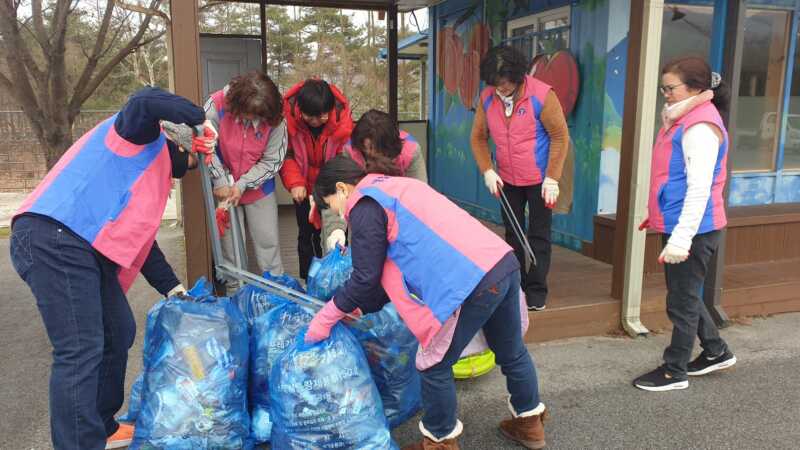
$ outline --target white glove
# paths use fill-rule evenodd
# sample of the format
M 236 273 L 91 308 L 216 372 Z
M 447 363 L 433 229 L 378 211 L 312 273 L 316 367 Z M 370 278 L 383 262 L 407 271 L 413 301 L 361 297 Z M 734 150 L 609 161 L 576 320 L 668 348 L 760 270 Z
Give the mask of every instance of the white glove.
M 558 181 L 546 176 L 542 184 L 542 191 L 541 195 L 544 200 L 546 207 L 551 209 L 555 207 L 559 194 L 559 188 Z
M 483 173 L 485 184 L 490 193 L 495 196 L 499 196 L 499 189 L 503 187 L 503 181 L 496 172 L 492 169 L 488 169 Z
M 346 236 L 344 230 L 338 229 L 334 229 L 329 236 L 326 241 L 326 246 L 328 251 L 332 251 L 337 248 L 337 246 L 344 248 L 346 244 Z
M 309 203 L 310 203 L 308 219 L 309 223 L 313 223 L 316 207 L 315 201 L 313 195 L 308 195 Z
M 683 262 L 687 259 L 689 255 L 689 251 L 674 245 L 674 244 L 667 243 L 667 244 L 662 251 L 658 259 L 659 263 L 675 264 Z
M 187 290 L 185 288 L 182 284 L 176 285 L 173 289 L 168 292 L 167 297 L 168 298 L 181 294 L 186 294 Z

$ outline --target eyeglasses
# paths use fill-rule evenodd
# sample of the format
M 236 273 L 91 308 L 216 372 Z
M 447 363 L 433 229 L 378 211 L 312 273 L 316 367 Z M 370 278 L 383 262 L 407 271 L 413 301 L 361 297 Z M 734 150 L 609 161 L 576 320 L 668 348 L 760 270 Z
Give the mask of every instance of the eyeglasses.
M 659 86 L 659 89 L 662 94 L 671 94 L 674 89 L 676 88 L 684 85 L 684 83 L 680 83 L 682 84 L 669 85 L 665 85 Z

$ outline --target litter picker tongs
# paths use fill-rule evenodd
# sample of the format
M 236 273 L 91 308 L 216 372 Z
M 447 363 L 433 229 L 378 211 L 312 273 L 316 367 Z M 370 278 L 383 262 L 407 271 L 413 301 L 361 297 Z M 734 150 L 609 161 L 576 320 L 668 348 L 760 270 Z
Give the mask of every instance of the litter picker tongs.
M 233 206 L 229 208 L 230 220 L 230 230 L 233 246 L 233 261 L 227 261 L 223 255 L 221 241 L 216 219 L 216 209 L 209 169 L 203 161 L 203 157 L 199 157 L 199 168 L 201 176 L 203 194 L 210 237 L 212 254 L 216 278 L 219 282 L 230 281 L 239 281 L 246 284 L 250 284 L 271 293 L 279 295 L 311 311 L 317 311 L 325 305 L 323 301 L 262 277 L 247 270 L 247 256 L 243 236 L 241 209 Z M 358 316 L 349 313 L 347 317 L 352 320 L 354 325 L 360 325 Z M 203 135 L 203 126 L 193 127 L 195 135 Z
M 499 197 L 501 205 L 508 219 L 513 231 L 524 250 L 531 259 L 531 263 L 535 266 L 537 265 L 537 261 L 525 233 L 515 215 L 514 214 L 509 202 L 503 190 L 498 186 Z

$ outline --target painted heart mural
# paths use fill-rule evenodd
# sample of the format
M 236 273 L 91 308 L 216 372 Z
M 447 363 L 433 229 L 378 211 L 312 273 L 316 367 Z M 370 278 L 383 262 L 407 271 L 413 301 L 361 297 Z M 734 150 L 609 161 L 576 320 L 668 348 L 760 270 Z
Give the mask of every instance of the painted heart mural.
M 569 116 L 574 109 L 578 97 L 580 85 L 578 66 L 574 57 L 569 51 L 559 51 L 549 55 L 538 55 L 532 62 L 532 66 L 529 73 L 533 76 L 551 86 L 556 94 L 562 106 L 565 116 Z

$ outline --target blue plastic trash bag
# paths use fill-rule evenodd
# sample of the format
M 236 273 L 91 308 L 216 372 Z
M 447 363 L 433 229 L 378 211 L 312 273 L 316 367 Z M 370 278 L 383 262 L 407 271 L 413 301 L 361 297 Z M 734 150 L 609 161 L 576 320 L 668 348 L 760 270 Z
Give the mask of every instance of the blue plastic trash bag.
M 169 299 L 162 305 L 145 352 L 144 381 L 142 391 L 142 405 L 131 449 L 252 449 L 253 445 L 249 437 L 249 415 L 247 411 L 248 338 L 245 322 L 239 310 L 226 298 L 218 298 L 209 295 L 192 300 Z
M 144 380 L 144 374 L 140 373 L 137 377 L 132 386 L 128 404 L 128 411 L 124 414 L 116 419 L 121 422 L 135 423 L 138 417 L 141 406 L 141 393 Z M 164 304 L 166 300 L 161 300 L 152 306 L 147 315 L 143 349 L 147 349 L 149 342 L 152 338 L 153 328 L 155 327 L 157 315 Z M 207 296 L 211 294 L 211 286 L 204 277 L 197 281 L 194 287 L 187 292 L 188 296 L 200 298 Z
M 270 376 L 271 413 L 274 423 L 272 434 L 272 448 L 281 450 L 322 449 L 397 449 L 396 444 L 392 441 L 379 394 L 371 377 L 364 354 L 355 338 L 341 323 L 333 327 L 330 338 L 315 344 L 304 344 L 305 328 L 301 331 L 296 341 L 273 365 Z
M 275 306 L 283 303 L 287 300 L 280 296 L 266 291 L 258 287 L 248 284 L 240 288 L 237 292 L 230 300 L 237 306 L 244 316 L 248 324 L 248 327 L 252 327 L 255 319 L 262 315 Z M 300 292 L 305 292 L 299 282 L 299 281 L 288 275 L 275 276 L 266 271 L 262 276 L 266 279 L 272 281 Z
M 344 254 L 337 250 L 332 251 L 321 259 L 314 258 L 309 269 L 307 288 L 308 294 L 311 296 L 324 301 L 330 300 L 333 296 L 336 290 L 346 282 L 350 277 L 352 270 L 352 257 L 348 248 Z
M 273 309 L 263 316 L 257 318 L 251 331 L 250 374 L 249 388 L 251 413 L 251 424 L 252 436 L 256 443 L 262 443 L 270 440 L 273 425 L 270 416 L 269 374 L 273 364 L 295 341 L 301 329 L 309 324 L 312 314 L 296 304 L 287 303 Z
M 379 392 L 390 428 L 395 428 L 415 415 L 421 408 L 421 381 L 415 363 L 418 341 L 401 319 L 395 307 L 390 302 L 380 311 L 363 316 L 357 325 L 349 326 L 354 336 L 358 339 L 367 357 L 371 373 Z

